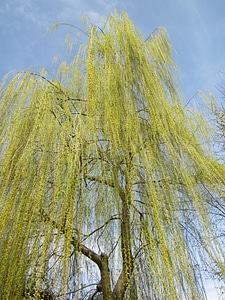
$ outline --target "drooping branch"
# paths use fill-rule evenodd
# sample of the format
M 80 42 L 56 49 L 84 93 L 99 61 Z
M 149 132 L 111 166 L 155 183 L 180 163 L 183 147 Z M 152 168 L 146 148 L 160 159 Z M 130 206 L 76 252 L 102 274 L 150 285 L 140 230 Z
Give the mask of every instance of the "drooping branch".
M 26 300 L 26 297 L 35 297 L 35 299 L 38 295 L 39 299 L 50 300 L 51 300 L 55 299 L 53 294 L 49 290 L 45 289 L 41 290 L 26 288 L 23 294 L 23 298 L 24 296 Z

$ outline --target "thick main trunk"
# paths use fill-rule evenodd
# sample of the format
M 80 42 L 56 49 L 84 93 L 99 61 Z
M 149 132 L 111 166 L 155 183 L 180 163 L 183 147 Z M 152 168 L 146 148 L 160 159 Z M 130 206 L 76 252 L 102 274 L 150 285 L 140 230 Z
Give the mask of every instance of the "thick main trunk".
M 106 254 L 102 253 L 101 255 L 101 259 L 102 263 L 100 270 L 101 276 L 101 290 L 103 295 L 103 299 L 106 300 L 112 300 L 113 298 L 113 296 L 111 288 L 111 284 L 110 271 L 108 265 L 108 257 Z
M 126 185 L 125 192 L 121 187 L 120 191 L 120 195 L 122 208 L 121 231 L 121 248 L 123 263 L 122 270 L 113 291 L 113 300 L 123 300 L 133 272 L 134 264 L 134 259 L 132 255 L 131 246 L 131 239 L 130 216 L 131 197 L 130 174 L 130 169 L 128 166 L 128 173 L 126 176 Z

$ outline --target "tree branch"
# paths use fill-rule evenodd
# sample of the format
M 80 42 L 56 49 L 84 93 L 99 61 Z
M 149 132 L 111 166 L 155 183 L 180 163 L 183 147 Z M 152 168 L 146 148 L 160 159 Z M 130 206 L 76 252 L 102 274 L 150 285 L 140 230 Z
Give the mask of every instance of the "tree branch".
M 113 216 L 109 219 L 103 224 L 99 227 L 94 230 L 90 233 L 86 235 L 85 236 L 84 240 L 85 240 L 98 231 L 103 228 L 110 223 L 110 221 L 114 220 L 118 220 L 121 218 L 114 216 Z
M 115 186 L 113 182 L 109 180 L 107 180 L 99 176 L 88 176 L 88 174 L 85 178 L 88 180 L 93 181 L 107 185 L 114 188 Z
M 100 283 L 97 286 L 97 288 L 98 292 L 102 292 L 103 295 L 103 299 L 111 300 L 112 298 L 111 282 L 110 273 L 108 265 L 108 256 L 104 253 L 98 254 L 89 248 L 84 245 L 81 241 L 73 236 L 70 243 L 74 248 L 74 250 L 79 252 L 81 253 L 97 265 L 100 271 L 101 279 Z M 44 219 L 44 221 L 50 222 L 56 229 L 60 230 L 63 235 L 66 231 L 66 229 L 61 227 L 59 229 L 59 226 L 55 221 L 50 219 L 50 217 L 43 212 L 42 211 L 42 215 Z M 102 227 L 106 225 L 105 223 Z M 107 221 L 110 222 L 110 220 Z
M 95 252 L 84 245 L 77 239 L 73 237 L 73 240 L 72 238 L 71 243 L 76 251 L 80 252 L 85 256 L 91 260 L 98 265 L 99 269 L 103 268 L 102 267 L 102 265 L 101 256 L 96 253 Z

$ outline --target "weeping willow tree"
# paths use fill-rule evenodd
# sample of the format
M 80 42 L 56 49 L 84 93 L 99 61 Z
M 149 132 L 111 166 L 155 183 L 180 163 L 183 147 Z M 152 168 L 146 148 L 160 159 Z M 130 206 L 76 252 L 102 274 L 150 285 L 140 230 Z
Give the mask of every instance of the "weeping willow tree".
M 104 29 L 88 24 L 86 31 L 88 42 L 81 47 L 72 61 L 68 65 L 64 62 L 59 66 L 57 78 L 50 79 L 45 69 L 38 73 L 27 71 L 18 74 L 2 87 L 0 106 L 0 144 L 1 148 L 0 175 L 0 299 L 103 299 L 108 300 L 137 299 L 172 300 L 179 299 L 205 299 L 204 288 L 197 266 L 202 261 L 218 267 L 223 275 L 223 254 L 212 226 L 209 201 L 206 201 L 206 195 L 216 195 L 223 198 L 224 170 L 202 145 L 206 141 L 201 114 L 193 119 L 182 104 L 180 92 L 174 76 L 175 68 L 165 30 L 160 28 L 146 40 L 134 26 L 125 13 L 120 16 L 116 14 L 108 16 Z

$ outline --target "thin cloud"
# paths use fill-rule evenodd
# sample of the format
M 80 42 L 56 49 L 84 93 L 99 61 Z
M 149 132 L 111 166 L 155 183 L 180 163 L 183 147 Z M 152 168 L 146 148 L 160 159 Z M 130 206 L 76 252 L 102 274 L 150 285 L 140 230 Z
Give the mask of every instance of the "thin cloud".
M 32 1 L 30 0 L 21 1 L 19 0 L 10 0 L 6 2 L 8 3 L 4 3 L 1 12 L 1 22 L 0 24 L 1 28 L 4 27 L 9 31 L 16 30 L 14 31 L 19 31 L 28 24 L 30 25 L 28 26 L 36 26 L 42 28 L 47 27 L 45 26 L 49 24 L 49 15 L 47 18 L 47 14 L 44 13 L 40 11 L 40 7 Z

